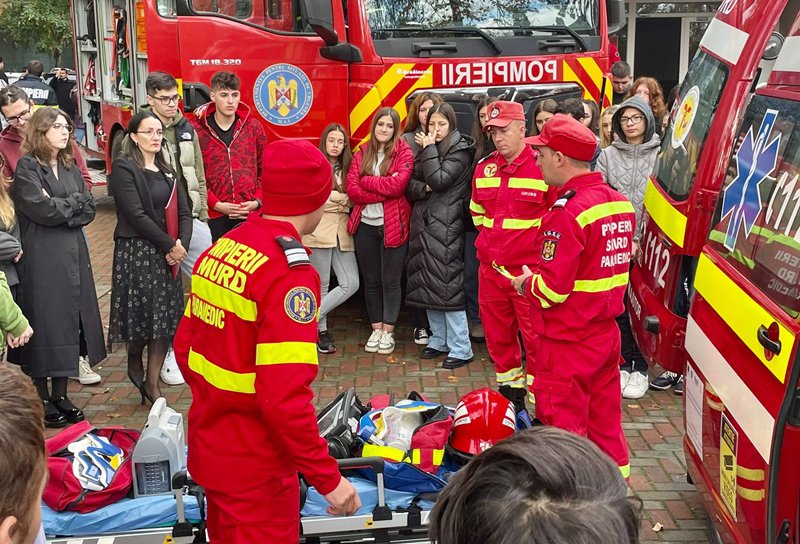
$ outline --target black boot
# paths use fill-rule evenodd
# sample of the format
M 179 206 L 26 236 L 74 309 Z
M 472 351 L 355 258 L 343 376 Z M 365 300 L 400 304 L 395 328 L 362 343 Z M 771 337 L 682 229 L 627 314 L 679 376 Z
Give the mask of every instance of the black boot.
M 54 405 L 57 410 L 65 419 L 69 423 L 75 423 L 83 421 L 85 418 L 84 413 L 78 408 L 65 396 L 51 399 L 51 404 Z
M 526 389 L 522 388 L 514 388 L 507 385 L 499 386 L 499 392 L 513 404 L 516 414 L 526 410 L 525 403 Z
M 59 428 L 64 427 L 68 424 L 65 416 L 61 414 L 55 405 L 48 400 L 43 401 L 44 411 L 44 425 L 48 428 Z

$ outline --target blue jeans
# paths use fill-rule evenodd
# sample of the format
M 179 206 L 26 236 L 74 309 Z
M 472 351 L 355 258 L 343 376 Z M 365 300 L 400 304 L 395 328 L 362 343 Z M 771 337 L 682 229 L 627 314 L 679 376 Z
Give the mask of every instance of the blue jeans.
M 428 347 L 443 352 L 449 350 L 449 357 L 461 359 L 468 359 L 474 357 L 469 336 L 469 331 L 466 313 L 464 310 L 443 312 L 445 311 L 426 310 L 432 333 L 428 343 Z

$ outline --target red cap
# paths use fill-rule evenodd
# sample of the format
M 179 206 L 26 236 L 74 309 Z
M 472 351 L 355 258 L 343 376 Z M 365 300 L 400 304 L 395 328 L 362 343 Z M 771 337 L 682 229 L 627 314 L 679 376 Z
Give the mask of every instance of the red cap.
M 501 127 L 505 127 L 511 122 L 516 120 L 525 122 L 525 117 L 523 107 L 519 102 L 501 101 L 491 102 L 487 107 L 487 122 L 483 129 L 485 132 L 490 126 Z
M 570 116 L 562 114 L 556 114 L 544 125 L 539 135 L 525 138 L 524 142 L 535 147 L 546 146 L 567 156 L 580 161 L 589 162 L 593 159 L 597 146 L 597 140 L 593 132 L 587 127 Z
M 316 147 L 304 140 L 283 140 L 266 144 L 263 155 L 263 170 L 261 178 L 262 202 L 261 213 L 280 216 L 296 216 L 310 213 L 321 207 L 326 201 L 332 190 L 332 167 L 323 153 Z

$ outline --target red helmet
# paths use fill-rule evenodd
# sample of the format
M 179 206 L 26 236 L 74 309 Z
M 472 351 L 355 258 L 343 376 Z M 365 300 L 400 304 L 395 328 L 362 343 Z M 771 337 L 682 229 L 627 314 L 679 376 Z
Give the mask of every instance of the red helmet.
M 494 445 L 498 442 L 512 435 L 516 431 L 515 420 L 515 412 L 512 404 L 508 399 L 498 392 L 487 388 L 483 388 L 469 393 L 463 396 L 456 408 L 452 433 L 450 439 L 450 446 L 455 450 L 463 454 L 476 455 Z

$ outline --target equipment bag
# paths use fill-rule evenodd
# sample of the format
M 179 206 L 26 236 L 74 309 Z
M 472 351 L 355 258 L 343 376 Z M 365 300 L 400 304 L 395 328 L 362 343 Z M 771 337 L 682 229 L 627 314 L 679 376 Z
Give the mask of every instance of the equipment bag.
M 47 506 L 56 511 L 72 511 L 87 513 L 116 502 L 128 495 L 132 488 L 132 470 L 130 461 L 134 447 L 140 435 L 139 431 L 119 427 L 95 428 L 87 421 L 83 421 L 61 431 L 46 441 L 49 478 L 43 493 L 43 499 Z M 122 459 L 105 488 L 96 491 L 85 489 L 73 471 L 74 454 L 68 450 L 69 445 L 85 438 L 89 433 L 108 440 L 112 444 L 122 450 Z

